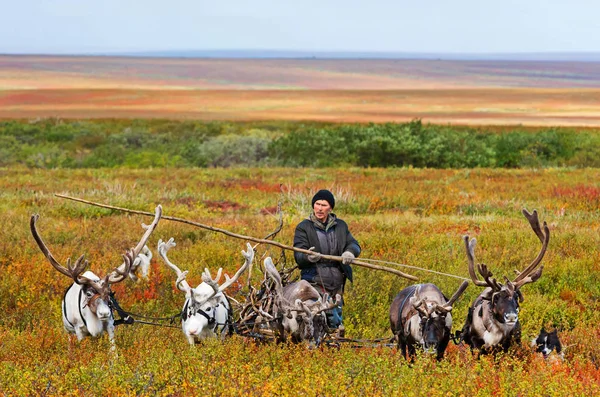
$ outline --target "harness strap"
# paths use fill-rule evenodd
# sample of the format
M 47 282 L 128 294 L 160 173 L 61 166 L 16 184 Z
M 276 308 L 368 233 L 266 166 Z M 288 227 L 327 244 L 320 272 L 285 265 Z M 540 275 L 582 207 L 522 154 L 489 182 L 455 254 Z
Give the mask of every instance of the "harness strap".
M 208 323 L 209 325 L 214 323 L 216 322 L 215 317 L 212 317 L 210 316 L 205 312 L 201 309 L 199 309 L 195 311 L 197 312 L 196 313 L 201 315 L 205 317 L 208 321 Z M 216 306 L 212 308 L 216 308 Z
M 79 313 L 81 318 L 83 322 L 87 329 L 87 323 L 84 316 L 83 316 L 81 304 L 82 302 L 83 288 L 81 288 L 79 293 L 78 304 Z
M 227 307 L 228 313 L 226 322 L 228 326 L 229 324 L 228 331 L 229 336 L 232 336 L 234 331 L 233 322 L 233 312 L 231 308 L 231 304 L 229 298 L 226 294 L 222 294 L 224 295 L 228 305 L 228 309 Z
M 111 311 L 112 316 L 112 309 L 116 310 L 120 318 L 114 321 L 115 326 L 119 325 L 124 324 L 130 325 L 134 323 L 134 318 L 129 315 L 126 311 L 121 308 L 116 299 L 112 290 L 109 294 L 108 304 Z
M 212 307 L 213 316 L 211 316 L 201 309 L 194 310 L 195 314 L 199 314 L 207 319 L 208 325 L 212 325 L 212 332 L 221 334 L 225 331 L 225 327 L 229 325 L 228 330 L 229 335 L 232 335 L 234 330 L 232 326 L 233 322 L 233 314 L 230 302 L 228 297 L 223 293 L 228 304 L 227 311 L 227 317 L 224 323 L 220 323 L 216 321 L 216 309 L 222 304 L 220 303 Z M 184 322 L 189 317 L 187 313 L 189 304 L 189 300 L 187 300 L 181 313 L 181 317 Z M 217 333 L 217 329 L 221 325 L 225 326 Z
M 201 309 L 194 310 L 195 313 L 201 315 L 207 319 L 209 324 L 212 324 L 216 322 L 215 318 L 208 315 L 206 312 Z M 181 313 L 181 317 L 183 321 L 187 320 L 188 316 L 188 312 L 187 314 L 190 300 L 189 302 L 187 299 L 183 309 Z
M 189 302 L 190 301 L 186 299 L 186 301 L 183 309 L 182 310 L 181 315 L 182 321 L 188 320 L 186 319 L 188 318 L 187 311 Z
M 67 316 L 66 309 L 66 296 L 69 290 L 72 288 L 73 284 L 71 284 L 65 291 L 63 297 L 63 303 L 62 307 L 63 317 L 72 328 L 76 328 L 75 327 L 69 320 Z

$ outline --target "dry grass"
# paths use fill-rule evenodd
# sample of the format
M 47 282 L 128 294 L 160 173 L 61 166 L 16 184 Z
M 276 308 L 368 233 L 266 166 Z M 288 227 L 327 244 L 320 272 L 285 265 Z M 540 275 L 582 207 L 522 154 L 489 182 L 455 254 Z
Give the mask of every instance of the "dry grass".
M 0 56 L 0 118 L 28 118 L 56 116 L 66 118 L 166 118 L 211 120 L 314 120 L 344 122 L 397 122 L 420 118 L 426 122 L 439 123 L 496 125 L 500 124 L 600 126 L 600 77 L 595 63 L 541 62 L 484 62 L 360 60 L 234 60 L 37 57 Z
M 426 122 L 471 125 L 513 125 L 550 126 L 554 125 L 575 126 L 600 126 L 600 90 L 514 89 L 427 90 L 407 91 L 307 91 L 171 90 L 167 91 L 149 90 L 53 90 L 0 91 L 0 118 L 19 118 L 56 117 L 78 119 L 101 118 L 159 118 L 213 120 L 312 120 L 336 122 L 403 122 L 418 118 Z

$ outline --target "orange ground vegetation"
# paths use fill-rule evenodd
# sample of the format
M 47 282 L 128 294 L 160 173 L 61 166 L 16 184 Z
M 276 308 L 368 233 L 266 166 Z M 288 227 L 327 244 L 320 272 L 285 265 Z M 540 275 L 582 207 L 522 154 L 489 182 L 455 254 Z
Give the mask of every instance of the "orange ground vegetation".
M 216 120 L 315 120 L 341 122 L 397 122 L 420 118 L 425 122 L 463 124 L 500 124 L 600 126 L 600 77 L 595 63 L 559 62 L 482 62 L 387 60 L 248 60 L 73 57 L 40 57 L 0 56 L 0 118 L 62 117 L 67 118 L 165 118 Z
M 0 237 L 0 395 L 95 396 L 192 396 L 339 396 L 600 396 L 600 293 L 598 252 L 600 220 L 597 170 L 564 168 L 508 170 L 359 169 L 240 168 L 236 169 L 30 169 L 15 167 L 0 169 L 2 227 Z M 309 349 L 305 344 L 257 344 L 238 336 L 189 347 L 177 322 L 173 328 L 135 324 L 116 328 L 116 354 L 111 353 L 108 338 L 77 340 L 63 331 L 60 299 L 72 281 L 52 268 L 30 235 L 29 216 L 39 212 L 39 232 L 62 265 L 84 253 L 91 270 L 104 274 L 122 262 L 121 253 L 141 238 L 141 223 L 151 219 L 66 201 L 53 195 L 58 192 L 98 202 L 148 211 L 160 202 L 166 215 L 180 217 L 245 235 L 264 237 L 278 226 L 278 218 L 262 211 L 280 202 L 284 212 L 283 227 L 274 240 L 284 244 L 292 243 L 295 225 L 306 216 L 312 195 L 323 186 L 331 189 L 336 197 L 336 213 L 346 221 L 363 248 L 361 258 L 386 260 L 436 271 L 432 273 L 412 268 L 400 268 L 451 295 L 461 281 L 438 272 L 469 278 L 463 234 L 477 238 L 476 261 L 487 264 L 499 280 L 525 268 L 539 252 L 540 244 L 520 211 L 537 209 L 550 228 L 551 238 L 541 279 L 523 287 L 524 300 L 521 305 L 522 343 L 505 355 L 476 358 L 466 346 L 451 343 L 442 362 L 422 354 L 410 365 L 394 347 L 378 346 Z M 178 313 L 186 296 L 175 287 L 176 276 L 156 254 L 157 240 L 173 238 L 178 244 L 168 256 L 188 273 L 189 284 L 198 285 L 205 266 L 214 272 L 221 266 L 230 276 L 239 267 L 244 241 L 163 219 L 150 238 L 148 246 L 154 251 L 149 278 L 136 283 L 126 280 L 113 287 L 122 308 L 146 316 L 164 318 Z M 344 315 L 347 337 L 359 339 L 389 338 L 392 334 L 389 327 L 389 306 L 398 292 L 414 282 L 390 274 L 354 266 L 354 282 L 346 284 Z M 565 361 L 545 361 L 528 346 L 541 327 L 557 327 L 565 350 Z M 471 284 L 452 309 L 453 331 L 462 329 L 470 305 L 484 289 Z M 263 254 L 284 261 L 277 248 L 258 245 L 250 284 L 260 286 Z M 244 274 L 239 285 L 227 291 L 234 299 L 244 302 L 249 275 Z M 288 268 L 294 265 L 291 252 L 286 251 Z

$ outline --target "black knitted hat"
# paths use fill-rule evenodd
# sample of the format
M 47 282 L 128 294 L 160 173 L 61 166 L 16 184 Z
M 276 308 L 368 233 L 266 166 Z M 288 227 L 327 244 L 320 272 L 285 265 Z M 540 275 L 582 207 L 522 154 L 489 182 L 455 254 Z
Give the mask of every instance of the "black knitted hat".
M 323 200 L 327 201 L 330 205 L 332 209 L 335 207 L 335 199 L 332 193 L 328 190 L 322 189 L 324 190 L 319 190 L 314 196 L 312 199 L 312 207 L 314 207 L 315 202 L 319 200 Z

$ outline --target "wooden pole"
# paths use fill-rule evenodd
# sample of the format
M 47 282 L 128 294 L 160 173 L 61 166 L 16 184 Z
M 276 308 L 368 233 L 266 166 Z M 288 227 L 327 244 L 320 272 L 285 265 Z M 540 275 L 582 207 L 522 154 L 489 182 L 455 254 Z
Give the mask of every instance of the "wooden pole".
M 313 251 L 285 245 L 275 241 L 257 238 L 243 235 L 235 233 L 219 228 L 180 218 L 164 215 L 160 219 L 174 221 L 202 228 L 208 230 L 224 234 L 231 237 L 263 244 L 269 244 L 284 249 L 307 254 L 314 254 Z M 92 202 L 78 198 L 60 194 L 54 194 L 58 197 L 99 207 L 137 214 L 154 217 L 154 214 L 149 212 L 130 209 Z M 418 278 L 395 269 L 364 262 L 356 259 L 352 261 L 352 265 L 355 265 L 375 270 L 385 271 L 417 282 Z M 325 259 L 341 262 L 343 258 L 340 256 L 320 255 Z

